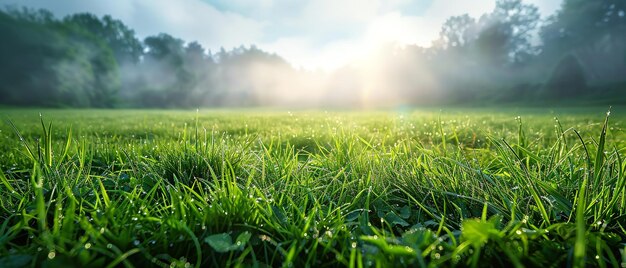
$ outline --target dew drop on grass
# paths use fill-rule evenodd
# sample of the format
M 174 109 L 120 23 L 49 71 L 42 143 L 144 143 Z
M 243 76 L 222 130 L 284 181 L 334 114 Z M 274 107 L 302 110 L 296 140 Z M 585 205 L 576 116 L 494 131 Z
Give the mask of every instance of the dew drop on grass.
M 140 243 L 140 241 L 138 240 L 134 240 L 133 244 L 136 246 L 138 246 Z
M 49 259 L 54 259 L 56 255 L 57 254 L 53 251 L 50 251 L 47 256 Z
M 84 249 L 88 249 L 91 248 L 92 244 L 90 243 L 86 243 L 84 247 L 86 248 Z

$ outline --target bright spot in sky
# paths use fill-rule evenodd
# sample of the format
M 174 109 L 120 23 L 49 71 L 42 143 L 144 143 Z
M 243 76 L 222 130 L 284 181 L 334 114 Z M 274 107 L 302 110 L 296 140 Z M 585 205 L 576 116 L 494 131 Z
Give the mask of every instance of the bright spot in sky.
M 415 44 L 428 47 L 438 35 L 442 23 L 451 16 L 465 14 L 476 17 L 491 11 L 495 5 L 495 0 L 304 0 L 300 1 L 286 0 L 266 0 L 258 1 L 236 0 L 115 0 L 101 1 L 67 0 L 0 0 L 0 6 L 14 5 L 48 9 L 58 16 L 81 12 L 89 12 L 100 16 L 109 15 L 121 20 L 136 32 L 140 38 L 164 32 L 188 41 L 198 41 L 213 52 L 223 47 L 228 50 L 241 45 L 248 46 L 254 44 L 261 49 L 278 54 L 295 66 L 312 70 L 317 69 L 332 70 L 374 53 L 379 49 L 390 44 L 399 45 Z M 562 0 L 527 0 L 523 2 L 537 5 L 545 18 L 559 8 Z

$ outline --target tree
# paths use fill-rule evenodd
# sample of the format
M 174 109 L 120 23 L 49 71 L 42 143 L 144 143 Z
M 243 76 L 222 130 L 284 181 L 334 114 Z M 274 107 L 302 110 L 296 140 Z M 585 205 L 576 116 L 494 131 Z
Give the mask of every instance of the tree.
M 277 55 L 268 53 L 253 45 L 248 48 L 241 46 L 230 51 L 222 49 L 216 56 L 217 60 L 216 73 L 216 93 L 220 95 L 220 102 L 225 105 L 254 105 L 260 102 L 265 103 L 270 103 L 275 100 L 277 96 L 271 96 L 270 92 L 288 87 L 289 86 L 284 84 L 290 80 L 284 77 L 295 77 L 294 70 L 284 59 Z
M 0 46 L 2 56 L 0 80 L 0 90 L 8 96 L 4 102 L 11 104 L 26 105 L 61 106 L 98 106 L 109 107 L 113 105 L 119 84 L 117 68 L 111 51 L 104 42 L 79 25 L 58 21 L 46 11 L 36 11 L 24 9 L 0 12 L 0 35 L 4 41 Z
M 536 6 L 529 4 L 525 4 L 520 0 L 498 0 L 494 9 L 490 14 L 483 15 L 479 21 L 481 32 L 478 42 L 484 56 L 487 50 L 491 50 L 491 58 L 496 60 L 497 64 L 516 63 L 520 63 L 528 58 L 528 54 L 535 54 L 534 48 L 530 40 L 532 35 L 538 24 L 540 16 Z
M 598 85 L 626 80 L 626 34 L 626 1 L 618 0 L 587 1 L 579 0 L 565 0 L 562 5 L 561 10 L 556 14 L 549 18 L 548 22 L 541 30 L 541 38 L 544 44 L 542 56 L 551 60 L 556 61 L 568 54 L 574 54 L 581 62 L 589 79 L 589 83 Z
M 77 25 L 103 40 L 112 50 L 118 63 L 123 64 L 127 62 L 137 63 L 143 52 L 143 47 L 140 41 L 135 37 L 135 33 L 119 20 L 116 20 L 109 16 L 105 16 L 101 19 L 92 14 L 86 13 L 81 13 L 68 16 L 63 20 L 67 23 Z
M 195 107 L 207 105 L 211 102 L 212 95 L 214 92 L 214 82 L 215 63 L 210 55 L 200 43 L 196 42 L 192 42 L 185 45 L 184 58 L 184 63 L 183 68 L 188 75 L 186 80 L 182 81 L 183 85 L 189 93 L 188 99 L 186 105 Z
M 575 56 L 570 54 L 566 56 L 558 63 L 546 85 L 546 89 L 550 97 L 561 98 L 571 98 L 579 96 L 585 92 L 587 88 L 587 84 L 584 71 L 580 63 Z
M 0 11 L 0 37 L 3 41 L 0 44 L 0 91 L 1 96 L 0 101 L 5 104 L 22 105 L 34 105 L 49 106 L 54 105 L 57 94 L 55 86 L 56 78 L 54 73 L 47 62 L 55 62 L 55 56 L 62 53 L 63 39 L 59 34 L 49 30 L 46 24 L 52 21 L 50 12 L 26 10 L 12 10 Z
M 439 38 L 434 45 L 439 49 L 465 48 L 470 45 L 476 40 L 478 32 L 476 20 L 467 14 L 459 16 L 454 16 L 447 19 L 442 26 L 439 34 Z
M 144 58 L 139 67 L 143 77 L 142 88 L 137 100 L 145 106 L 164 107 L 188 106 L 189 95 L 190 97 L 192 75 L 189 71 L 185 69 L 185 52 L 184 41 L 167 34 L 162 33 L 155 36 L 150 36 L 144 39 L 144 43 L 147 49 Z
M 146 57 L 149 57 L 155 60 L 164 60 L 168 61 L 172 64 L 178 64 L 182 63 L 182 56 L 184 49 L 183 45 L 184 41 L 180 39 L 174 37 L 168 34 L 162 33 L 158 35 L 146 37 L 144 40 L 147 50 Z
M 63 32 L 68 39 L 68 45 L 69 54 L 79 50 L 79 53 L 74 53 L 77 57 L 70 66 L 73 70 L 61 71 L 60 75 L 64 76 L 63 81 L 69 80 L 68 76 L 73 77 L 82 72 L 84 78 L 92 76 L 89 86 L 85 86 L 86 92 L 90 99 L 89 105 L 95 107 L 112 107 L 117 101 L 117 94 L 120 88 L 120 78 L 117 61 L 113 50 L 105 37 L 101 35 L 97 28 L 101 23 L 94 15 L 86 14 L 82 16 L 78 15 L 75 20 L 66 18 L 58 24 L 62 26 L 58 31 Z

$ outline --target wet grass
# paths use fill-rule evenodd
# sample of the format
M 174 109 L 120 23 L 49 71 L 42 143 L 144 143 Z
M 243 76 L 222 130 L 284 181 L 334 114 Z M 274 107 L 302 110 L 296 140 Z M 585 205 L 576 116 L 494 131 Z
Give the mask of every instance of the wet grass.
M 542 109 L 467 109 L 353 112 L 236 110 L 178 111 L 146 110 L 57 110 L 5 109 L 0 111 L 8 122 L 0 127 L 0 267 L 18 267 L 47 265 L 69 267 L 222 266 L 340 266 L 357 267 L 386 266 L 573 266 L 626 267 L 626 166 L 623 157 L 626 147 L 626 110 L 618 106 L 606 117 L 606 108 L 554 110 Z

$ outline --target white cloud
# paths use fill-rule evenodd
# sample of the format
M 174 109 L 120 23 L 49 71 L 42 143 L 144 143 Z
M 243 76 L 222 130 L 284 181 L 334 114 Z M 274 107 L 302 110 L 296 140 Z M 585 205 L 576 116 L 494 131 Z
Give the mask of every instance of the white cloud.
M 313 31 L 305 31 L 299 35 L 261 44 L 262 48 L 278 53 L 297 66 L 312 69 L 318 68 L 327 69 L 335 69 L 347 63 L 367 56 L 374 53 L 380 48 L 391 43 L 396 43 L 401 45 L 412 44 L 427 46 L 437 37 L 441 25 L 449 16 L 469 13 L 474 16 L 478 16 L 493 9 L 494 4 L 487 1 L 481 5 L 468 3 L 462 4 L 454 3 L 450 0 L 437 0 L 419 16 L 408 16 L 402 14 L 400 7 L 407 4 L 399 0 L 392 4 L 374 0 L 363 1 L 349 0 L 339 2 L 329 0 L 317 2 L 309 6 L 303 17 L 298 20 L 302 28 L 311 28 Z M 336 31 L 337 28 L 346 27 L 354 24 L 357 32 L 349 36 L 339 37 L 335 39 L 321 44 L 315 39 L 319 33 Z M 358 9 L 353 8 L 359 2 Z
M 200 0 L 179 0 L 175 1 L 163 0 L 112 0 L 104 1 L 62 0 L 53 1 L 45 0 L 1 0 L 0 4 L 19 5 L 47 9 L 60 16 L 81 12 L 89 12 L 100 16 L 109 15 L 121 20 L 135 31 L 141 38 L 164 32 L 188 41 L 197 40 L 210 48 L 216 49 L 222 46 L 229 48 L 245 44 L 251 44 L 262 38 L 265 24 L 232 12 L 223 12 Z
M 382 45 L 393 42 L 426 46 L 437 37 L 441 25 L 448 17 L 467 13 L 475 18 L 492 10 L 495 5 L 495 0 L 311 0 L 302 1 L 282 0 L 264 0 L 251 3 L 245 0 L 212 0 L 213 4 L 200 0 L 118 0 L 96 1 L 74 0 L 0 0 L 0 4 L 15 4 L 48 9 L 60 16 L 78 12 L 89 12 L 99 15 L 109 14 L 135 29 L 140 38 L 164 32 L 188 41 L 196 40 L 214 51 L 223 45 L 226 49 L 241 45 L 257 44 L 261 48 L 277 53 L 295 65 L 311 69 L 319 68 L 332 69 L 369 53 Z M 537 5 L 545 16 L 552 13 L 559 7 L 561 0 L 526 0 L 525 2 Z M 416 13 L 402 12 L 418 6 L 423 9 Z
M 180 0 L 176 1 L 162 0 L 134 0 L 134 12 L 133 17 L 126 21 L 141 33 L 151 33 L 166 32 L 188 41 L 197 40 L 209 47 L 215 49 L 221 46 L 229 48 L 244 44 L 251 44 L 262 37 L 265 24 L 231 12 L 222 12 L 211 6 L 199 0 Z
M 272 42 L 261 43 L 261 47 L 282 55 L 297 66 L 312 69 L 316 68 L 333 69 L 359 58 L 375 52 L 377 48 L 389 43 L 408 44 L 416 44 L 422 46 L 429 46 L 433 40 L 437 38 L 442 24 L 451 16 L 466 14 L 477 18 L 484 14 L 492 11 L 495 6 L 495 1 L 486 0 L 476 1 L 436 0 L 418 16 L 411 16 L 403 15 L 401 7 L 406 7 L 408 0 L 383 1 L 369 0 L 362 1 L 352 0 L 337 1 L 323 0 L 308 5 L 304 14 L 291 23 L 298 24 L 298 28 L 303 30 L 301 34 L 293 36 L 280 38 Z M 560 5 L 560 0 L 529 0 L 525 3 L 536 4 L 544 17 L 555 12 Z M 316 39 L 320 33 L 330 33 L 349 26 L 354 26 L 357 34 L 340 37 L 321 43 Z

